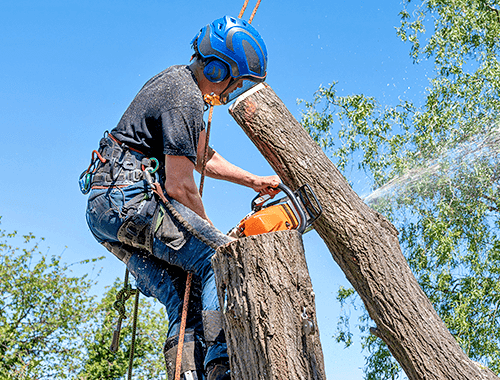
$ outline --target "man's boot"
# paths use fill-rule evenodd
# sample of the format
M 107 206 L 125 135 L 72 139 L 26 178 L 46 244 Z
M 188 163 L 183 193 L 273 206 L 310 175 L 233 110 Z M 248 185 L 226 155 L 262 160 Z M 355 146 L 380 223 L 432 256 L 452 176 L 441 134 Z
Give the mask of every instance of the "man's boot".
M 205 355 L 203 341 L 195 334 L 194 330 L 187 329 L 185 333 L 181 365 L 181 380 L 203 380 L 203 359 Z M 164 353 L 168 378 L 169 379 L 174 379 L 178 345 L 178 335 L 176 335 L 167 339 L 164 348 Z

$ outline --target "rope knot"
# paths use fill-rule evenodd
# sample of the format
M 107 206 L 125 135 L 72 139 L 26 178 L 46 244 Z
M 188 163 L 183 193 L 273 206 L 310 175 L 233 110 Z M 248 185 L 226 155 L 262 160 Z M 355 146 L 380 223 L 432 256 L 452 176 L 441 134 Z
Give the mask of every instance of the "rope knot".
M 113 308 L 118 311 L 120 319 L 127 319 L 125 307 L 126 302 L 131 296 L 136 294 L 137 293 L 137 289 L 133 289 L 131 285 L 127 283 L 122 289 L 117 292 L 116 296 L 116 300 L 113 304 Z

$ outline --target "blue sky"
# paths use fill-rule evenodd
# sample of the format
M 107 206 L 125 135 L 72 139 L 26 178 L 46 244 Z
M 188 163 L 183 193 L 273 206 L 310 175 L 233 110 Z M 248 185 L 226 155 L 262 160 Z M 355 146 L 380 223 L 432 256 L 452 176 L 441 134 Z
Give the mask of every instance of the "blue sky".
M 238 16 L 243 1 L 187 1 L 132 0 L 116 1 L 97 0 L 19 1 L 2 3 L 2 22 L 0 26 L 0 124 L 2 140 L 0 155 L 0 210 L 2 229 L 44 236 L 52 254 L 64 253 L 64 261 L 71 262 L 108 254 L 93 239 L 85 223 L 86 197 L 79 193 L 78 176 L 89 164 L 91 150 L 96 149 L 103 132 L 114 127 L 137 92 L 150 77 L 171 65 L 188 63 L 191 53 L 189 43 L 202 26 L 226 14 Z M 358 93 L 376 97 L 382 104 L 396 104 L 399 98 L 414 100 L 421 98 L 427 84 L 425 67 L 412 65 L 408 46 L 399 41 L 394 28 L 399 25 L 400 3 L 386 0 L 377 2 L 316 0 L 282 2 L 263 0 L 253 23 L 266 42 L 269 56 L 268 82 L 296 118 L 301 119 L 297 99 L 311 100 L 317 87 L 336 81 L 340 96 Z M 317 310 L 328 378 L 362 379 L 363 358 L 359 343 L 347 351 L 333 339 L 340 307 L 335 298 L 339 285 L 350 286 L 316 232 L 304 236 L 309 268 L 316 294 Z M 268 175 L 274 172 L 227 112 L 227 107 L 217 107 L 214 113 L 211 145 L 229 161 L 257 174 Z M 205 184 L 204 200 L 208 215 L 221 231 L 227 231 L 249 212 L 249 204 L 254 195 L 252 190 L 208 178 Z M 123 265 L 109 255 L 101 264 L 103 269 L 99 281 L 98 292 L 123 273 Z M 370 192 L 370 181 L 361 175 L 356 176 L 355 190 L 362 196 Z M 248 18 L 255 3 L 251 0 L 244 18 Z

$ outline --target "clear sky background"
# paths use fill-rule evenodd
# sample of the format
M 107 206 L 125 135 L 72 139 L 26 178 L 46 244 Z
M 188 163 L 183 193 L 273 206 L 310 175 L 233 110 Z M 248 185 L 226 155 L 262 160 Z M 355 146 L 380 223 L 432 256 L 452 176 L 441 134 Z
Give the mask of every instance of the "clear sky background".
M 85 222 L 86 197 L 79 192 L 78 177 L 89 164 L 91 151 L 97 148 L 104 131 L 112 129 L 146 80 L 171 65 L 188 63 L 191 53 L 189 43 L 202 26 L 226 14 L 237 16 L 244 1 L 92 0 L 55 0 L 37 1 L 2 1 L 0 32 L 0 113 L 1 142 L 0 159 L 0 204 L 1 228 L 8 231 L 31 232 L 46 239 L 43 246 L 52 254 L 62 254 L 66 262 L 107 255 L 99 265 L 102 271 L 96 292 L 100 292 L 124 271 L 124 266 L 94 240 Z M 269 56 L 268 82 L 296 118 L 301 119 L 297 99 L 311 100 L 319 85 L 338 81 L 339 95 L 362 94 L 376 97 L 382 104 L 395 105 L 399 98 L 414 100 L 421 98 L 427 83 L 425 67 L 415 66 L 409 56 L 409 46 L 399 41 L 394 28 L 399 25 L 400 2 L 384 0 L 375 2 L 357 0 L 341 1 L 324 0 L 290 1 L 263 0 L 253 23 L 266 42 Z M 317 311 L 328 379 L 362 380 L 363 357 L 358 343 L 346 350 L 333 339 L 340 307 L 335 297 L 338 286 L 350 286 L 315 231 L 304 236 L 308 264 L 316 295 Z M 270 167 L 223 106 L 215 109 L 210 144 L 229 161 L 254 173 L 264 175 L 274 174 Z M 208 178 L 205 184 L 204 200 L 208 215 L 218 228 L 228 232 L 248 211 L 254 191 Z M 360 196 L 369 195 L 371 183 L 359 173 L 353 186 Z M 247 20 L 255 4 L 251 0 L 244 16 Z M 76 267 L 77 272 L 89 269 Z

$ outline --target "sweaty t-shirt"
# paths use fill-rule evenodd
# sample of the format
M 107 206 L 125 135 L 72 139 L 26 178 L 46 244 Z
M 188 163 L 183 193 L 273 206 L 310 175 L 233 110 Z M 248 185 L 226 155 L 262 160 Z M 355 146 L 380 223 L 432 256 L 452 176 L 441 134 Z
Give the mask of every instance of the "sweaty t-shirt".
M 156 75 L 146 83 L 136 96 L 111 134 L 120 141 L 140 151 L 149 157 L 154 157 L 162 161 L 165 154 L 187 157 L 196 165 L 196 156 L 199 134 L 204 128 L 203 116 L 205 104 L 193 73 L 188 66 L 180 65 L 171 67 Z

